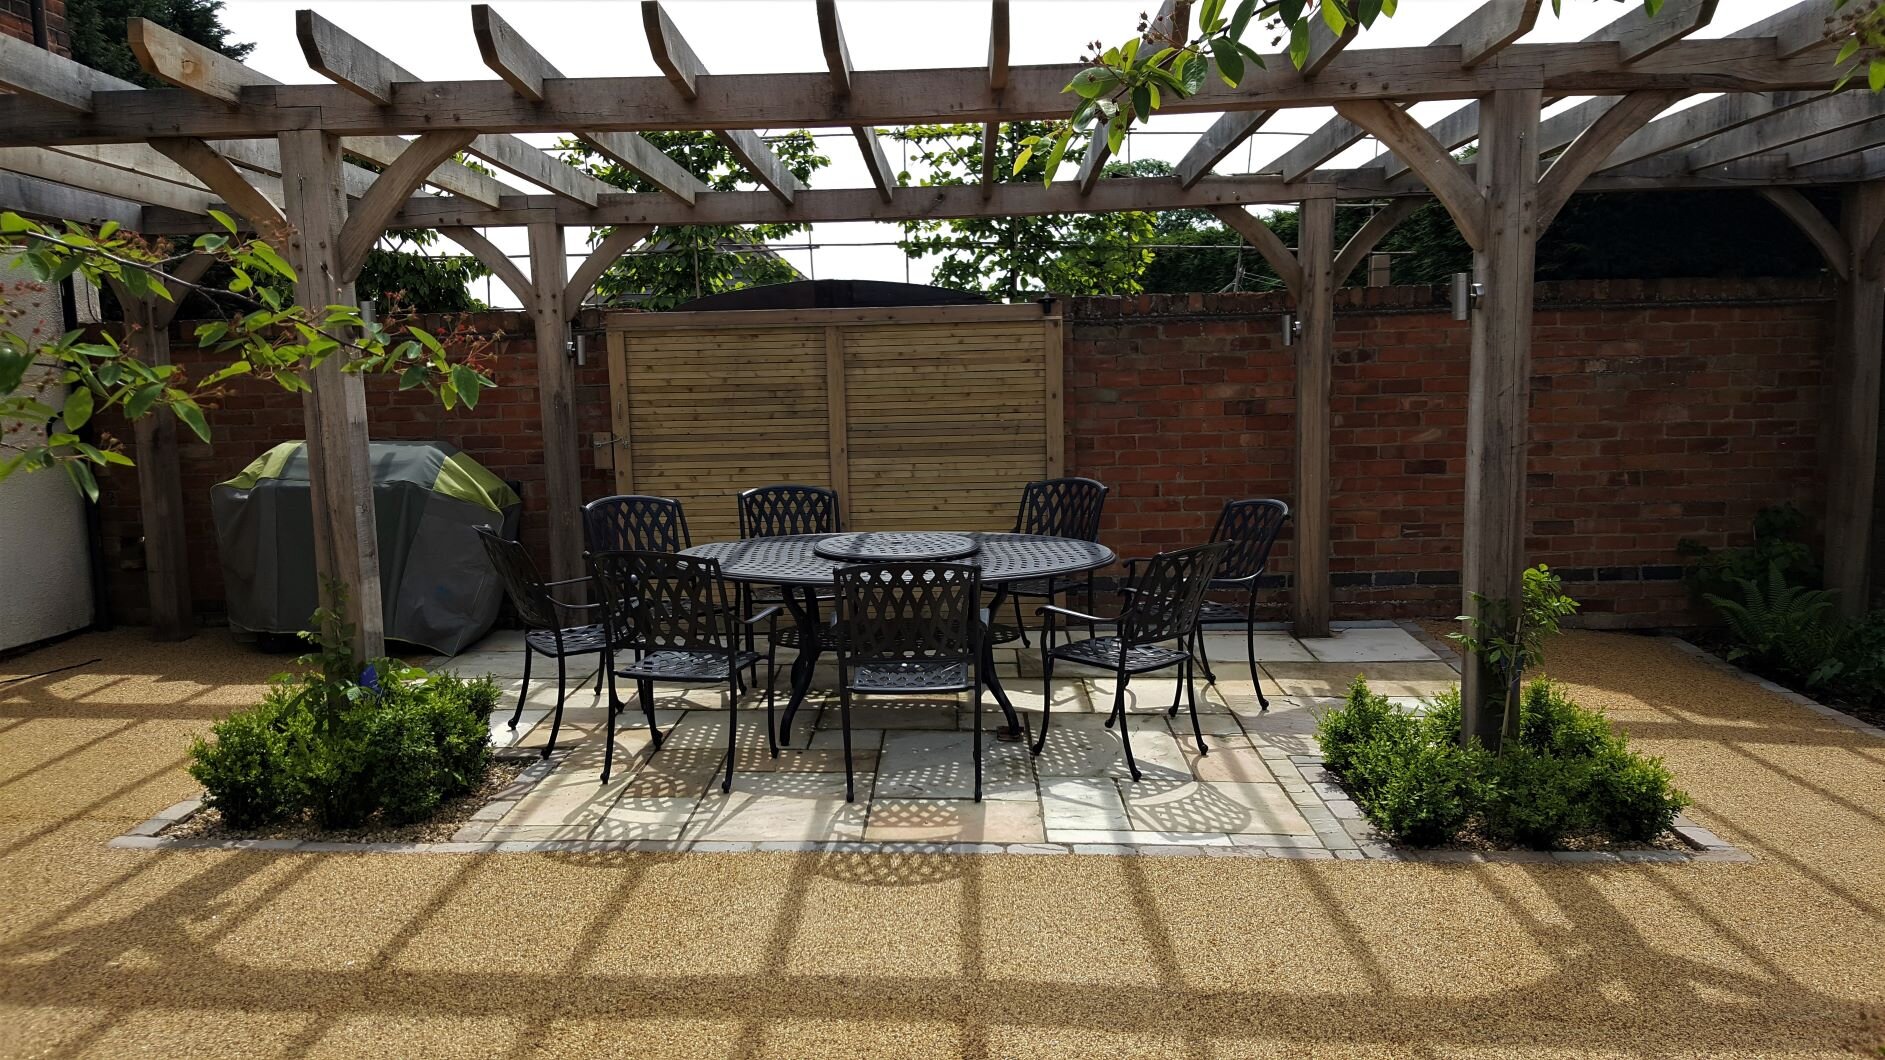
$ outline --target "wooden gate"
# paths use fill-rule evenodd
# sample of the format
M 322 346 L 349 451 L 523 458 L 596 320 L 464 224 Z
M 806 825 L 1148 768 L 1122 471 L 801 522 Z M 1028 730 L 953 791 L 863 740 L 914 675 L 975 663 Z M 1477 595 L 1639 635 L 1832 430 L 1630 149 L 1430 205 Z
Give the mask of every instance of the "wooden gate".
M 735 495 L 742 489 L 781 481 L 830 486 L 838 491 L 846 527 L 859 529 L 1010 528 L 1023 484 L 1061 474 L 1064 466 L 1061 323 L 1058 311 L 1030 304 L 861 309 L 804 309 L 608 315 L 614 475 L 617 492 L 671 496 L 683 502 L 696 541 L 737 536 Z

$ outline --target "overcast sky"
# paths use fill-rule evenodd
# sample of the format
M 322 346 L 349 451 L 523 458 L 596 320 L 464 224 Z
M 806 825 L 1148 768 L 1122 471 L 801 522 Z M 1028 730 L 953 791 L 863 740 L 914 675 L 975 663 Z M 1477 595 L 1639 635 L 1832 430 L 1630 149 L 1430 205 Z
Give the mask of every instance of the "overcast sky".
M 807 0 L 669 0 L 664 6 L 709 70 L 717 73 L 816 71 L 824 69 L 813 4 Z M 987 61 L 989 10 L 987 0 L 846 0 L 839 8 L 854 65 L 862 69 L 978 66 Z M 495 5 L 499 13 L 569 76 L 658 76 L 646 44 L 638 4 L 630 0 L 509 0 Z M 442 80 L 495 78 L 479 57 L 465 0 L 319 0 L 313 4 L 322 14 L 423 78 Z M 1122 41 L 1156 0 L 1016 0 L 1011 5 L 1011 62 L 1018 64 L 1077 62 L 1084 40 Z M 819 277 L 927 281 L 929 269 L 888 244 L 900 235 L 897 226 L 880 223 L 817 224 L 808 238 L 777 248 L 803 273 Z M 224 21 L 237 39 L 257 45 L 247 63 L 287 83 L 320 81 L 306 66 L 294 35 L 294 11 L 311 0 L 227 0 Z M 1424 44 L 1472 11 L 1482 0 L 1403 0 L 1401 13 L 1363 34 L 1357 48 Z M 1333 114 L 1328 109 L 1288 109 L 1217 167 L 1220 173 L 1250 172 L 1283 152 Z M 1564 0 L 1562 16 L 1552 16 L 1549 3 L 1528 42 L 1582 39 L 1641 0 Z M 1211 115 L 1161 117 L 1131 136 L 1120 157 L 1179 160 Z M 870 183 L 850 131 L 836 128 L 818 133 L 831 165 L 813 175 L 815 187 L 860 187 Z M 1793 0 L 1722 0 L 1716 19 L 1699 37 L 1723 36 L 1787 6 Z M 523 255 L 522 229 L 492 229 L 488 234 L 508 251 Z M 1336 165 L 1364 164 L 1377 149 L 1370 140 L 1335 160 Z M 1442 102 L 1418 105 L 1412 113 L 1431 122 L 1459 104 Z M 478 295 L 500 306 L 512 301 L 500 283 Z M 886 143 L 895 165 L 898 145 Z

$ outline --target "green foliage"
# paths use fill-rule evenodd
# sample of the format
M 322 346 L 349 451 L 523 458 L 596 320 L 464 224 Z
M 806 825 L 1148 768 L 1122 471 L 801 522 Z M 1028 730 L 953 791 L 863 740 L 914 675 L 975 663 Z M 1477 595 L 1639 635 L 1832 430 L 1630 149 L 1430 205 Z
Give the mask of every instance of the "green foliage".
M 1066 214 L 904 221 L 900 247 L 911 258 L 938 255 L 931 281 L 940 286 L 980 292 L 1011 301 L 1046 293 L 1066 295 L 1125 294 L 1142 291 L 1141 278 L 1153 260 L 1154 214 L 1127 211 L 1101 214 Z M 892 135 L 910 146 L 911 163 L 927 171 L 921 186 L 959 186 L 980 183 L 983 127 L 976 125 L 925 125 L 899 129 Z M 1025 139 L 1045 127 L 1039 123 L 1019 122 L 1006 124 L 997 140 L 996 181 L 1010 183 L 1034 179 L 1046 163 L 1041 159 L 1025 161 L 1017 172 L 1011 161 L 1025 152 Z
M 329 613 L 316 613 L 320 650 L 303 658 L 304 673 L 277 677 L 261 703 L 213 725 L 214 742 L 198 740 L 192 745 L 190 772 L 207 789 L 207 804 L 219 811 L 230 827 L 247 828 L 308 817 L 325 828 L 356 828 L 377 814 L 388 823 L 399 824 L 425 819 L 446 801 L 472 790 L 482 779 L 490 758 L 488 719 L 499 692 L 489 677 L 469 682 L 448 674 L 427 675 L 384 658 L 359 669 L 346 645 L 350 632 Z
M 1551 847 L 1569 839 L 1602 838 L 1625 842 L 1648 842 L 1665 832 L 1688 799 L 1672 787 L 1670 774 L 1660 761 L 1635 754 L 1604 717 L 1575 705 L 1558 686 L 1540 680 L 1527 688 L 1521 700 L 1519 735 L 1497 756 L 1460 737 L 1461 706 L 1457 689 L 1434 698 L 1423 717 L 1401 712 L 1357 677 L 1343 706 L 1319 718 L 1318 735 L 1327 768 L 1340 778 L 1370 821 L 1395 840 L 1418 846 L 1444 845 L 1471 831 L 1501 845 Z
M 1733 641 L 1727 656 L 1732 661 L 1747 659 L 1756 667 L 1784 674 L 1810 688 L 1821 685 L 1835 677 L 1844 666 L 1840 651 L 1845 631 L 1833 611 L 1836 593 L 1790 583 L 1779 565 L 1769 567 L 1763 580 L 1737 579 L 1740 601 L 1713 594 L 1705 596 L 1725 621 Z
M 1788 584 L 1817 588 L 1822 583 L 1819 559 L 1801 537 L 1807 521 L 1805 514 L 1790 502 L 1761 509 L 1756 515 L 1751 546 L 1716 550 L 1688 538 L 1678 542 L 1677 551 L 1691 560 L 1684 573 L 1684 582 L 1698 599 L 1735 593 L 1743 582 L 1766 578 L 1770 570 L 1778 570 Z
M 432 256 L 430 252 L 438 238 L 437 232 L 427 229 L 390 231 L 386 233 L 393 246 L 371 249 L 354 286 L 359 299 L 374 299 L 384 307 L 398 302 L 419 313 L 461 313 L 490 308 L 470 293 L 469 283 L 490 275 L 490 270 L 472 255 Z
M 125 21 L 132 17 L 142 17 L 233 59 L 243 60 L 255 45 L 230 41 L 227 29 L 221 23 L 222 0 L 66 0 L 65 17 L 72 58 L 83 65 L 150 88 L 171 87 L 142 69 L 128 43 Z
M 1504 713 L 1499 732 L 1499 742 L 1518 736 L 1520 723 L 1518 714 L 1506 708 L 1506 701 L 1519 689 L 1525 671 L 1542 663 L 1545 642 L 1559 633 L 1561 620 L 1577 612 L 1580 604 L 1563 591 L 1561 580 L 1545 564 L 1523 571 L 1519 614 L 1514 617 L 1508 600 L 1490 600 L 1478 593 L 1471 594 L 1477 612 L 1457 617 L 1467 628 L 1448 636 L 1466 648 L 1471 659 L 1493 676 L 1494 701 Z
M 656 227 L 639 249 L 619 259 L 598 281 L 595 293 L 606 302 L 623 302 L 654 310 L 669 309 L 706 295 L 799 279 L 799 273 L 766 245 L 808 230 L 804 224 L 760 224 L 756 225 L 681 225 Z M 710 132 L 648 130 L 641 135 L 715 191 L 753 190 L 760 187 L 720 138 Z M 658 192 L 653 184 L 579 140 L 565 139 L 557 145 L 568 161 L 608 184 L 632 192 Z M 785 167 L 802 182 L 809 184 L 813 174 L 831 163 L 809 133 L 801 130 L 770 139 L 770 145 Z M 591 237 L 598 242 L 609 232 L 597 229 Z

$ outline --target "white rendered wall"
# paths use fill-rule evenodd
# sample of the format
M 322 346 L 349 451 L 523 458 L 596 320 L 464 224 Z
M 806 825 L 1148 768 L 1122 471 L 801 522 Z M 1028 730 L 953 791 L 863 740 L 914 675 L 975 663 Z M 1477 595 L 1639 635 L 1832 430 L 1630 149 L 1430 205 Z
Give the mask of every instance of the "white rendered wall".
M 93 618 L 88 536 L 83 498 L 63 471 L 28 474 L 16 472 L 0 484 L 0 651 L 67 633 L 88 626 Z M 64 328 L 58 290 L 43 291 L 21 288 L 20 282 L 31 278 L 0 261 L 0 303 L 10 309 L 26 309 L 25 315 L 2 325 L 19 334 L 57 336 Z M 27 427 L 6 434 L 7 441 L 46 433 L 43 428 Z M 63 399 L 63 388 L 54 388 L 42 400 L 56 408 Z M 46 376 L 45 368 L 30 369 L 27 386 Z

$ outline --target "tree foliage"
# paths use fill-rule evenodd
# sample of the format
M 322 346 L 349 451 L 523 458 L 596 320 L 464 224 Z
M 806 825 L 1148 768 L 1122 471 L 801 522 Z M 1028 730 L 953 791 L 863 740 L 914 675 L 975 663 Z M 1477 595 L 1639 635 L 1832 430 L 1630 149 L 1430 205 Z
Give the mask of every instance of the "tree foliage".
M 656 227 L 641 247 L 620 259 L 601 276 L 595 290 L 605 301 L 620 301 L 655 310 L 672 308 L 701 296 L 798 279 L 797 271 L 768 248 L 767 243 L 807 231 L 807 225 L 773 223 L 750 225 L 677 225 Z M 687 131 L 647 131 L 643 136 L 714 191 L 756 190 L 760 187 L 723 141 L 714 133 Z M 557 146 L 571 162 L 600 180 L 626 191 L 652 193 L 659 188 L 578 140 L 564 139 Z M 830 164 L 810 133 L 800 130 L 770 141 L 773 149 L 790 173 L 808 185 L 814 173 Z M 604 228 L 592 234 L 597 243 L 610 231 Z

